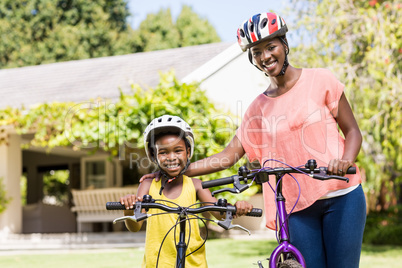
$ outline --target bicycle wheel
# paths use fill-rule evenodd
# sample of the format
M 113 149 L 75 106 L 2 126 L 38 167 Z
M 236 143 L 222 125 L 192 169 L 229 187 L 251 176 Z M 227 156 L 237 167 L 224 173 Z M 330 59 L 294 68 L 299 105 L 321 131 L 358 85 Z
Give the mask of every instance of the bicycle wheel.
M 303 268 L 303 267 L 300 263 L 295 260 L 289 259 L 290 260 L 285 260 L 284 262 L 279 264 L 278 267 L 279 268 Z

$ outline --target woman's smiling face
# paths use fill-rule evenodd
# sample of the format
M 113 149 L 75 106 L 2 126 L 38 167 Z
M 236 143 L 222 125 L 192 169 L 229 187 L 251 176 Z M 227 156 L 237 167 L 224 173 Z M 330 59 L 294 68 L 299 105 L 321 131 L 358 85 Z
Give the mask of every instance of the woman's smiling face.
M 155 143 L 156 155 L 160 168 L 164 170 L 169 176 L 174 177 L 178 176 L 185 167 L 190 153 L 190 149 L 186 147 L 184 139 L 179 136 L 172 134 L 167 134 L 157 139 Z
M 282 69 L 285 59 L 286 55 L 285 51 L 285 47 L 281 41 L 277 37 L 260 43 L 250 48 L 250 52 L 254 63 L 258 68 L 270 76 L 275 76 L 279 74 Z

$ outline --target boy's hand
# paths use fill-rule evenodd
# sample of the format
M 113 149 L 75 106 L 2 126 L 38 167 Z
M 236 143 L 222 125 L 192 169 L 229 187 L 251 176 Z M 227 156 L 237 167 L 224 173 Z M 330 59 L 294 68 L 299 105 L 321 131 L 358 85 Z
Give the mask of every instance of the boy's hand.
M 120 203 L 125 206 L 127 210 L 133 208 L 135 203 L 137 200 L 137 196 L 133 194 L 129 194 L 125 196 L 120 198 Z
M 247 215 L 245 214 L 250 213 L 253 208 L 253 205 L 245 201 L 237 201 L 235 204 L 236 209 L 236 213 L 235 217 L 238 216 Z
M 156 182 L 160 180 L 161 175 L 159 171 L 158 172 L 150 173 L 151 174 L 146 174 L 141 177 L 139 181 L 141 183 L 146 179 L 155 179 Z

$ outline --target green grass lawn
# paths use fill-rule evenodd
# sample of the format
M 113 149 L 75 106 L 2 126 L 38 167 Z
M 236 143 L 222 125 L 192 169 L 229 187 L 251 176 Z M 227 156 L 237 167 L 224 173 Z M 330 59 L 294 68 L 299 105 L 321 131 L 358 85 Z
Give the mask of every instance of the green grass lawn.
M 138 248 L 134 249 L 89 250 L 62 251 L 64 252 L 56 251 L 31 254 L 7 255 L 0 256 L 0 267 L 15 268 L 44 268 L 48 267 L 61 268 L 85 268 L 127 267 L 134 268 L 141 267 L 141 263 L 143 255 L 143 249 Z M 257 240 L 241 240 L 220 239 L 207 241 L 207 256 L 209 267 L 214 268 L 233 268 L 258 267 L 252 263 L 267 257 L 269 253 L 276 245 L 275 241 Z M 390 246 L 378 246 L 364 245 L 363 248 L 360 268 L 374 268 L 383 267 L 392 268 L 401 267 L 402 259 L 402 247 Z M 267 261 L 263 264 L 267 267 Z

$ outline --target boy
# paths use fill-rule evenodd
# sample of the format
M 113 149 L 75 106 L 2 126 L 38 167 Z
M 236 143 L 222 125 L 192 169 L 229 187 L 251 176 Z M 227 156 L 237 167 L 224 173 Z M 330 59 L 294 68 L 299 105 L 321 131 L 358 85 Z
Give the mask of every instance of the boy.
M 194 137 L 190 126 L 182 118 L 175 116 L 165 115 L 153 120 L 146 128 L 144 134 L 144 143 L 147 156 L 150 160 L 157 164 L 162 175 L 159 181 L 151 179 L 144 180 L 139 186 L 137 195 L 128 195 L 120 198 L 120 202 L 128 208 L 132 208 L 137 200 L 142 201 L 143 195 L 149 194 L 155 199 L 161 199 L 173 202 L 183 206 L 190 206 L 198 200 L 202 202 L 217 202 L 216 198 L 213 197 L 208 189 L 202 189 L 201 180 L 188 177 L 184 175 L 194 151 Z M 170 233 L 163 243 L 158 264 L 159 267 L 174 267 L 176 260 L 176 250 L 173 232 L 168 232 L 177 222 L 177 216 L 173 214 L 165 214 L 149 218 L 147 222 L 145 253 L 142 267 L 156 267 L 160 246 L 167 233 Z M 186 257 L 186 267 L 207 267 L 204 244 L 200 234 L 197 220 L 190 220 L 188 230 L 191 230 L 190 239 L 186 254 L 193 253 Z M 238 217 L 252 210 L 252 205 L 244 201 L 240 201 L 235 203 Z M 140 230 L 143 221 L 137 222 L 125 220 L 126 227 L 133 232 Z M 126 210 L 123 215 L 128 216 L 133 215 L 133 210 Z M 217 218 L 221 217 L 220 213 L 213 214 Z M 163 202 L 167 207 L 172 205 L 168 202 Z

